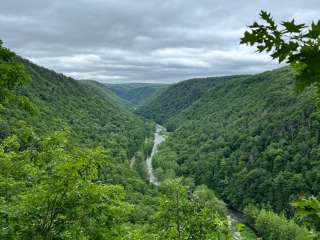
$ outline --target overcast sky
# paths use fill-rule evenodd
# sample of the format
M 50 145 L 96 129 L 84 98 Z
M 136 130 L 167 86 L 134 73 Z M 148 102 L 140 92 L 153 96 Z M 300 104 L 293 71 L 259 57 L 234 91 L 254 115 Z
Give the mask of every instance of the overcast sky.
M 193 77 L 227 75 L 233 74 L 254 73 L 278 67 L 277 63 L 272 61 L 268 56 L 256 54 L 252 48 L 239 45 L 239 40 L 247 25 L 257 20 L 260 9 L 270 11 L 278 21 L 290 18 L 309 23 L 320 18 L 320 0 L 181 0 L 27 0 L 1 0 L 0 13 L 0 38 L 4 41 L 6 46 L 12 49 L 22 56 L 29 59 L 38 64 L 73 77 L 77 79 L 90 79 L 106 82 L 120 83 L 125 82 L 175 82 Z

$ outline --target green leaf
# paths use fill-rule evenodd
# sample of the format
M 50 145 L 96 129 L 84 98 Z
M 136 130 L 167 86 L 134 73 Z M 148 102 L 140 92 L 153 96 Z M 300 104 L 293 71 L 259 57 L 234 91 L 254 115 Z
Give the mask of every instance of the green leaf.
M 285 21 L 281 24 L 286 28 L 287 32 L 292 33 L 300 33 L 303 28 L 305 28 L 305 24 L 300 24 L 296 25 L 294 21 L 294 19 L 291 21 Z
M 241 42 L 239 43 L 244 44 L 248 44 L 252 45 L 259 39 L 255 36 L 256 35 L 247 31 L 244 33 L 244 37 L 241 38 Z
M 264 20 L 269 24 L 269 28 L 274 30 L 276 29 L 276 25 L 272 17 L 271 18 L 271 14 L 267 12 L 262 10 L 260 13 L 260 17 Z
M 317 23 L 313 22 L 312 21 L 311 29 L 307 34 L 306 36 L 313 39 L 316 39 L 320 37 L 320 19 Z

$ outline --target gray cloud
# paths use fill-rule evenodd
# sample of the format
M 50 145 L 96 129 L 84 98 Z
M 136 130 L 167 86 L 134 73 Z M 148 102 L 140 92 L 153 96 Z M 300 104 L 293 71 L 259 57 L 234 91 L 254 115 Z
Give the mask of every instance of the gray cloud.
M 91 79 L 108 82 L 174 82 L 192 77 L 252 73 L 274 68 L 280 66 L 265 55 L 257 55 L 251 47 L 239 46 L 239 40 L 247 25 L 257 19 L 260 8 L 270 11 L 278 21 L 294 17 L 298 20 L 309 23 L 313 20 L 317 20 L 320 14 L 320 0 L 232 0 L 228 1 L 218 0 L 141 0 L 137 1 L 123 0 L 76 0 L 72 1 L 58 0 L 2 0 L 0 11 L 0 38 L 4 40 L 7 46 L 14 50 L 20 55 L 32 60 L 36 63 L 79 79 Z

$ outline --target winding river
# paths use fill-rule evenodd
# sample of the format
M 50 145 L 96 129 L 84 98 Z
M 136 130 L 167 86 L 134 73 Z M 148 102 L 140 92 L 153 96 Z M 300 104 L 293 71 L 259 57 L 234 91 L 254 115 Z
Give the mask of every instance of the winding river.
M 161 135 L 161 131 L 166 131 L 166 129 L 162 126 L 157 124 L 156 126 L 156 130 L 154 136 L 154 143 L 151 154 L 146 160 L 147 169 L 150 183 L 156 186 L 160 186 L 160 183 L 154 173 L 153 164 L 153 159 L 154 155 L 158 152 L 159 146 L 160 144 L 166 140 L 165 136 Z M 239 240 L 241 239 L 241 235 L 238 231 L 236 227 L 236 224 L 242 222 L 232 210 L 229 210 L 229 214 L 228 218 L 230 223 L 230 229 L 232 233 L 233 237 L 234 240 Z
M 156 131 L 154 135 L 154 143 L 153 148 L 151 154 L 146 160 L 147 170 L 148 170 L 149 182 L 154 185 L 159 186 L 160 184 L 160 183 L 154 173 L 154 170 L 152 164 L 153 158 L 154 156 L 157 152 L 160 144 L 164 141 L 165 141 L 165 137 L 161 135 L 161 131 L 165 131 L 166 129 L 162 126 L 157 124 L 156 127 Z

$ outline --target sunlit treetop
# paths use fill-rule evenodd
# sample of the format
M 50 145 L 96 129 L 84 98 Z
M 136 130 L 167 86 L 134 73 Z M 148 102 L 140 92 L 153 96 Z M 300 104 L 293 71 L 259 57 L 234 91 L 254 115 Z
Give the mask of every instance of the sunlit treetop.
M 295 20 L 285 21 L 278 26 L 270 14 L 264 11 L 261 11 L 260 16 L 263 21 L 262 24 L 255 22 L 249 26 L 250 30 L 245 32 L 243 37 L 241 39 L 241 44 L 246 44 L 257 47 L 257 52 L 268 52 L 273 59 L 277 59 L 280 63 L 284 61 L 292 66 L 297 71 L 295 89 L 300 90 L 313 84 L 317 86 L 318 94 L 320 94 L 320 20 L 317 22 L 312 22 L 311 27 L 303 23 L 301 24 L 296 23 Z
M 29 77 L 24 70 L 24 66 L 16 61 L 16 57 L 15 53 L 4 47 L 3 48 L 3 43 L 0 39 L 0 90 L 2 94 L 5 89 L 10 90 L 14 89 L 15 87 L 23 85 L 25 82 L 29 80 Z
M 4 47 L 3 48 L 3 43 L 0 39 L 0 104 L 5 104 L 9 106 L 10 105 L 14 104 L 30 112 L 37 112 L 36 106 L 25 96 L 17 95 L 14 90 L 29 81 L 30 77 L 25 70 L 24 66 L 18 59 L 15 53 Z

